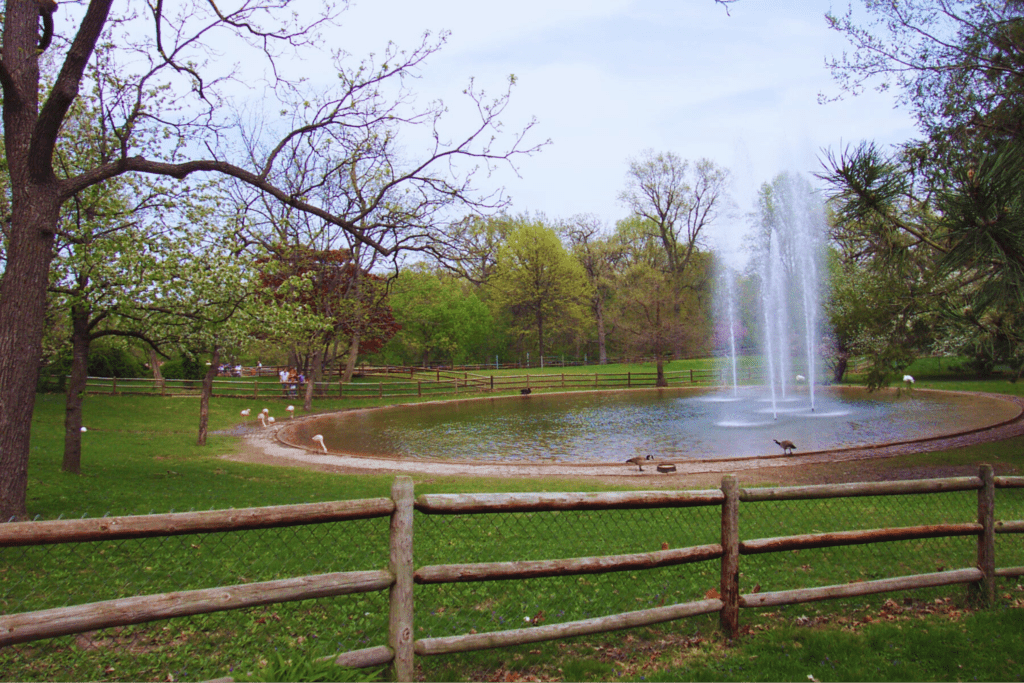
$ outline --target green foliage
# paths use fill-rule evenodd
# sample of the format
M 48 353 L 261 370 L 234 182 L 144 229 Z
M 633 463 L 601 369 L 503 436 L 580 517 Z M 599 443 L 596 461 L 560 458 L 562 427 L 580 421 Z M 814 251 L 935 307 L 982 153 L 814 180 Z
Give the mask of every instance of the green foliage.
M 93 344 L 89 353 L 87 372 L 89 376 L 99 377 L 134 378 L 145 376 L 146 371 L 141 361 L 129 351 L 117 345 L 109 344 Z M 71 356 L 70 349 L 64 349 L 42 372 L 46 374 L 66 375 L 71 370 Z
M 929 316 L 934 331 L 930 346 L 935 353 L 971 354 L 978 369 L 1011 363 L 1019 375 L 1024 369 L 1024 287 L 1024 244 L 1021 240 L 1024 211 L 1024 165 L 1021 161 L 1024 138 L 1024 14 L 1021 3 L 978 0 L 948 3 L 931 0 L 900 0 L 868 4 L 869 22 L 859 24 L 854 14 L 828 15 L 831 27 L 845 35 L 855 49 L 830 65 L 843 90 L 858 93 L 870 79 L 886 87 L 895 83 L 927 136 L 886 154 L 873 143 L 864 143 L 827 156 L 824 178 L 831 184 L 836 222 L 833 237 L 847 262 L 903 280 L 894 290 L 897 299 L 910 291 L 914 300 L 903 307 L 907 316 Z M 882 310 L 893 306 L 884 296 L 874 299 Z M 875 379 L 885 382 L 881 365 Z
M 88 368 L 89 376 L 128 378 L 145 376 L 145 371 L 143 365 L 134 355 L 122 348 L 116 346 L 106 345 L 90 349 Z
M 445 361 L 449 363 L 467 363 L 488 357 L 493 353 L 503 353 L 504 349 L 496 343 L 495 324 L 491 311 L 470 286 L 453 278 L 423 270 L 412 269 L 402 273 L 391 287 L 390 303 L 401 329 L 385 350 L 386 357 L 404 364 L 425 364 L 431 361 Z
M 201 380 L 204 378 L 207 370 L 205 363 L 199 359 L 198 355 L 182 354 L 182 355 L 167 362 L 161 366 L 161 372 L 164 377 L 168 379 L 178 379 Z
M 584 317 L 584 307 L 590 296 L 590 287 L 581 264 L 568 254 L 554 230 L 540 222 L 521 220 L 516 221 L 515 226 L 499 249 L 494 275 L 490 281 L 495 301 L 507 310 L 523 334 L 536 334 L 537 348 L 541 356 L 547 348 L 544 337 L 572 331 Z

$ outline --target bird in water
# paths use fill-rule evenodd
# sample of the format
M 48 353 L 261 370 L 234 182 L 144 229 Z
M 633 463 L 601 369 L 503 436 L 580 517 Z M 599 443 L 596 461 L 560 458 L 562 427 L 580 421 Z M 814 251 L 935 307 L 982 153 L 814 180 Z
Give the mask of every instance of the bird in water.
M 774 442 L 783 448 L 785 455 L 791 455 L 793 450 L 796 448 L 795 444 L 789 440 L 785 440 L 781 441 L 772 439 Z
M 654 459 L 652 455 L 647 455 L 646 457 L 642 457 L 638 456 L 627 460 L 626 463 L 637 465 L 640 472 L 643 472 L 642 466 L 645 461 L 649 461 Z

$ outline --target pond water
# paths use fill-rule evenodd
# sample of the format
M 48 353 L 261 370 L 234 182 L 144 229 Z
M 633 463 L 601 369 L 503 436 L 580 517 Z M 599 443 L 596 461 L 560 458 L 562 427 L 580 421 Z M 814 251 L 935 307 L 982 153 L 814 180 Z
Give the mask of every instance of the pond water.
M 329 450 L 343 453 L 447 459 L 499 460 L 505 462 L 603 463 L 649 454 L 666 459 L 706 459 L 781 454 L 773 439 L 794 441 L 797 453 L 918 439 L 985 427 L 1017 415 L 1014 404 L 983 396 L 928 391 L 869 393 L 855 389 L 818 390 L 813 412 L 805 394 L 772 403 L 757 390 L 740 390 L 739 394 L 667 389 L 641 391 L 537 395 L 424 404 L 334 414 L 296 425 L 291 437 L 298 443 L 308 443 L 312 434 L 321 433 Z

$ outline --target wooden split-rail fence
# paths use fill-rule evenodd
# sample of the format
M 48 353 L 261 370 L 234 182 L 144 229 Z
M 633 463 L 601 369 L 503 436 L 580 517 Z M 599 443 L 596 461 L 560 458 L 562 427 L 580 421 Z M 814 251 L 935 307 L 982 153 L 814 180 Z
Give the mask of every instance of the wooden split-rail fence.
M 487 375 L 469 372 L 411 367 L 382 366 L 361 369 L 358 380 L 344 383 L 333 381 L 317 382 L 314 389 L 314 398 L 392 398 L 454 395 L 487 392 L 512 392 L 525 390 L 611 389 L 655 387 L 657 378 L 656 372 L 522 374 L 518 375 Z M 174 380 L 168 379 L 87 377 L 85 392 L 91 394 L 130 395 L 149 395 L 169 397 L 200 396 L 202 380 Z M 212 396 L 259 399 L 290 398 L 300 401 L 305 395 L 305 385 L 297 386 L 295 390 L 283 387 L 272 378 L 218 377 L 213 380 Z M 715 369 L 690 369 L 664 373 L 668 385 L 673 387 L 722 384 L 725 380 L 724 373 Z M 755 376 L 748 371 L 745 378 L 749 381 Z M 55 388 L 58 383 L 54 381 L 49 384 Z
M 731 636 L 738 634 L 740 609 L 795 604 L 917 588 L 972 584 L 983 601 L 993 602 L 996 576 L 1024 576 L 1024 567 L 996 567 L 995 535 L 1024 533 L 1024 520 L 995 520 L 996 489 L 1024 487 L 1024 477 L 995 477 L 991 466 L 983 465 L 976 476 L 924 480 L 742 489 L 733 475 L 724 476 L 720 490 L 575 493 L 432 494 L 415 497 L 411 479 L 398 476 L 392 486 L 391 497 L 264 508 L 0 524 L 0 546 L 8 547 L 220 532 L 390 517 L 390 552 L 388 569 L 331 573 L 215 588 L 141 596 L 0 616 L 0 646 L 145 622 L 292 601 L 385 590 L 390 594 L 387 644 L 339 654 L 332 658 L 340 665 L 360 667 L 392 664 L 396 681 L 413 681 L 414 657 L 496 648 L 651 625 L 693 616 L 718 613 L 722 628 Z M 670 508 L 721 506 L 721 537 L 719 543 L 634 554 L 548 560 L 414 566 L 412 535 L 414 512 L 436 515 Z M 627 571 L 711 561 L 719 562 L 720 596 L 578 621 L 492 632 L 414 639 L 413 585 L 508 580 Z M 952 536 L 977 537 L 977 559 L 974 566 L 837 585 L 745 594 L 739 592 L 740 559 L 743 555 Z M 977 490 L 977 522 L 807 534 L 744 540 L 740 538 L 739 510 L 742 503 L 872 496 L 906 496 Z

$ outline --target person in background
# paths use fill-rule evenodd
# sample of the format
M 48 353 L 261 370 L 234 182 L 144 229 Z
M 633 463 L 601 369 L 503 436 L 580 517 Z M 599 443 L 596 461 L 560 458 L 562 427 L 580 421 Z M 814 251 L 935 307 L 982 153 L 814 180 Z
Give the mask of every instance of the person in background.
M 293 397 L 297 396 L 297 392 L 298 374 L 296 368 L 291 368 L 288 374 L 289 392 L 289 396 Z

